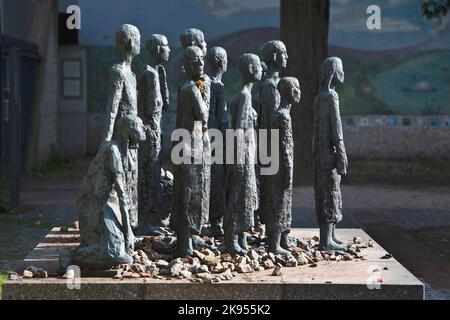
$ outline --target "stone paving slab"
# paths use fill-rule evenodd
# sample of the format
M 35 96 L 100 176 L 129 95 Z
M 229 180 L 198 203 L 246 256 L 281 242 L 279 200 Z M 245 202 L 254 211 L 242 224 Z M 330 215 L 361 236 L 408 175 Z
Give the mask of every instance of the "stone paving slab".
M 395 259 L 380 259 L 386 254 L 385 250 L 372 239 L 374 246 L 363 250 L 366 260 L 340 261 L 321 261 L 315 268 L 309 265 L 282 269 L 282 276 L 271 276 L 272 270 L 268 270 L 249 274 L 240 274 L 231 280 L 218 283 L 193 283 L 188 280 L 172 279 L 168 280 L 154 279 L 120 279 L 81 277 L 81 289 L 68 289 L 66 280 L 57 276 L 58 262 L 58 252 L 60 248 L 77 246 L 79 239 L 78 233 L 70 228 L 68 232 L 60 232 L 60 228 L 54 228 L 23 261 L 24 268 L 30 265 L 43 268 L 49 272 L 49 279 L 23 279 L 5 282 L 3 286 L 3 299 L 141 299 L 160 300 L 175 299 L 206 300 L 217 299 L 238 300 L 255 299 L 259 300 L 296 299 L 424 299 L 424 285 Z M 367 242 L 370 238 L 362 229 L 337 229 L 337 236 L 348 243 L 357 235 Z M 319 234 L 318 229 L 292 229 L 292 235 L 300 238 L 309 239 Z M 368 284 L 373 288 L 373 279 L 379 279 L 379 289 L 369 289 Z

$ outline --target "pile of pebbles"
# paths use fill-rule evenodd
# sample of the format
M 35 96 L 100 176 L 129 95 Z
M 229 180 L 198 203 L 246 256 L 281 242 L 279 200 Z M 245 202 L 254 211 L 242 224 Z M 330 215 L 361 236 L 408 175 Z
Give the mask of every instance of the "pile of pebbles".
M 8 280 L 30 279 L 33 278 L 48 278 L 48 272 L 41 268 L 39 268 L 34 266 L 30 266 L 23 270 L 22 275 L 20 275 L 17 273 L 13 271 L 9 271 L 8 274 Z
M 138 238 L 135 246 L 136 250 L 133 257 L 134 262 L 132 265 L 124 264 L 116 266 L 112 269 L 121 269 L 120 273 L 114 276 L 115 279 L 138 278 L 151 278 L 164 280 L 179 279 L 186 279 L 192 282 L 205 283 L 216 283 L 233 279 L 241 272 L 245 274 L 270 270 L 273 276 L 282 276 L 282 269 L 308 265 L 315 268 L 323 261 L 341 261 L 366 260 L 362 250 L 374 246 L 370 239 L 367 243 L 358 237 L 354 237 L 353 241 L 348 244 L 345 251 L 318 251 L 319 237 L 314 237 L 308 240 L 290 237 L 290 253 L 285 255 L 276 255 L 268 251 L 266 239 L 255 232 L 248 237 L 248 252 L 246 256 L 233 255 L 226 253 L 222 253 L 223 249 L 222 239 L 208 238 L 203 238 L 205 247 L 194 250 L 193 255 L 182 258 L 175 258 L 174 254 L 176 247 L 176 236 L 146 236 Z M 22 275 L 12 272 L 8 272 L 8 279 L 13 280 L 35 278 L 47 278 L 48 274 L 44 269 L 30 266 L 23 271 Z M 384 259 L 392 258 L 387 254 Z
M 363 249 L 374 246 L 371 241 L 365 242 L 360 237 L 355 237 L 352 242 L 348 244 L 345 251 L 318 251 L 319 238 L 315 237 L 309 240 L 290 238 L 290 253 L 286 255 L 278 255 L 268 252 L 265 239 L 256 234 L 252 234 L 248 239 L 248 252 L 246 256 L 232 255 L 227 253 L 223 253 L 218 249 L 223 249 L 221 240 L 212 238 L 204 239 L 208 247 L 194 249 L 193 255 L 182 258 L 174 258 L 174 253 L 176 246 L 176 237 L 171 236 L 143 237 L 137 240 L 133 265 L 119 265 L 114 268 L 123 269 L 122 273 L 115 276 L 116 279 L 131 278 L 150 278 L 171 280 L 172 279 L 187 279 L 192 282 L 207 283 L 213 283 L 230 280 L 240 273 L 252 273 L 272 269 L 272 276 L 282 276 L 282 268 L 291 268 L 306 265 L 317 267 L 321 261 L 340 261 L 365 260 Z

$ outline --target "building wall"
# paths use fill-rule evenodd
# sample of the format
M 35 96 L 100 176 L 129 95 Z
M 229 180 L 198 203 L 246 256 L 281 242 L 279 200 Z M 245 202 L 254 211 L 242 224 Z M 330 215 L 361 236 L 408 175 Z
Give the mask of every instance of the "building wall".
M 35 81 L 36 85 L 34 90 L 33 105 L 31 117 L 31 124 L 29 130 L 27 160 L 27 169 L 46 162 L 51 152 L 56 146 L 57 139 L 58 83 L 57 79 L 58 67 L 58 23 L 57 0 L 2 0 L 3 15 L 2 25 L 4 34 L 10 37 L 37 45 L 39 56 L 38 68 Z
M 28 40 L 28 36 L 29 26 L 28 22 L 30 17 L 30 9 L 29 0 L 2 0 L 3 6 L 3 17 L 2 25 L 3 29 L 3 34 L 12 37 L 22 40 Z
M 87 152 L 87 113 L 86 60 L 86 51 L 84 47 L 70 45 L 68 46 L 60 46 L 59 57 L 60 61 L 59 78 L 59 108 L 58 139 L 58 150 L 65 156 L 84 156 Z M 64 75 L 64 61 L 72 61 L 80 63 L 80 78 L 79 82 L 81 85 L 79 97 L 64 98 L 64 88 L 63 77 L 74 77 L 70 73 Z M 67 78 L 70 82 L 73 78 Z

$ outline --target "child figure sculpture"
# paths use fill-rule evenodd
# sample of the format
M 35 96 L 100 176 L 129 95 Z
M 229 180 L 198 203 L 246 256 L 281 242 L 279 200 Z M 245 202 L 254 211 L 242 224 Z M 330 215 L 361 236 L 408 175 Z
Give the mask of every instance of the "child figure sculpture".
M 276 175 L 267 176 L 271 192 L 267 195 L 271 198 L 268 202 L 271 206 L 267 212 L 266 221 L 266 230 L 269 243 L 269 251 L 276 254 L 286 254 L 289 252 L 281 247 L 281 245 L 286 246 L 287 241 L 281 241 L 281 236 L 289 234 L 292 217 L 292 202 L 294 155 L 294 144 L 292 132 L 292 126 L 290 110 L 293 103 L 299 103 L 301 95 L 299 83 L 297 79 L 293 77 L 287 77 L 280 80 L 278 86 L 278 90 L 280 94 L 281 100 L 278 110 L 271 114 L 271 129 L 279 131 L 279 169 Z
M 320 237 L 319 250 L 342 250 L 347 248 L 335 235 L 335 225 L 342 220 L 342 198 L 340 188 L 341 176 L 346 175 L 348 164 L 343 138 L 342 126 L 341 122 L 339 106 L 339 97 L 335 90 L 336 83 L 342 84 L 344 80 L 344 74 L 342 60 L 336 57 L 330 57 L 323 62 L 320 68 L 320 90 L 315 100 L 314 109 L 314 126 L 313 149 L 314 181 L 316 214 L 320 229 Z
M 212 47 L 207 54 L 207 61 L 211 70 L 210 78 L 211 80 L 211 91 L 210 106 L 208 124 L 208 129 L 217 129 L 222 133 L 222 137 L 225 137 L 228 126 L 228 122 L 227 103 L 225 97 L 224 85 L 222 81 L 222 76 L 227 70 L 228 61 L 225 49 L 218 47 Z M 210 225 L 210 236 L 223 236 L 223 232 L 222 223 L 225 206 L 226 188 L 223 184 L 226 179 L 226 166 L 223 164 L 212 164 L 211 169 L 210 215 L 209 213 Z
M 243 81 L 243 86 L 233 101 L 231 108 L 231 128 L 238 131 L 238 140 L 244 144 L 235 149 L 234 154 L 238 155 L 233 164 L 229 166 L 230 174 L 229 172 L 227 208 L 224 218 L 225 248 L 228 253 L 244 255 L 247 253 L 247 245 L 246 232 L 252 228 L 254 223 L 254 212 L 258 207 L 258 197 L 255 168 L 256 157 L 255 153 L 256 145 L 255 129 L 257 120 L 257 114 L 252 105 L 252 94 L 251 92 L 254 82 L 260 80 L 262 75 L 262 68 L 259 57 L 256 55 L 248 53 L 241 56 L 239 62 L 239 66 Z M 237 154 L 242 153 L 241 156 Z
M 146 128 L 147 140 L 141 144 L 139 155 L 139 212 L 140 228 L 146 235 L 162 235 L 167 233 L 163 228 L 163 221 L 166 217 L 161 214 L 165 211 L 160 210 L 160 188 L 161 166 L 160 158 L 161 146 L 161 124 L 162 112 L 168 108 L 169 104 L 169 95 L 166 77 L 166 71 L 162 64 L 169 60 L 170 50 L 167 39 L 164 35 L 157 34 L 153 34 L 148 42 L 148 50 L 155 63 L 153 66 L 146 65 L 138 83 L 138 96 L 139 114 Z

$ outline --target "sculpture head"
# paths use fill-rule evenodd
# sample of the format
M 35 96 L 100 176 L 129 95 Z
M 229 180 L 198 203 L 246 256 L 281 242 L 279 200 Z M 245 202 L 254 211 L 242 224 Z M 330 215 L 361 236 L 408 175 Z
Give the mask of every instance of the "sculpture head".
M 204 56 L 203 52 L 199 47 L 195 46 L 190 46 L 185 49 L 183 53 L 184 63 L 184 67 L 185 71 L 189 78 L 198 79 L 204 75 Z
M 343 64 L 341 59 L 337 57 L 329 57 L 321 64 L 320 71 L 320 80 L 321 86 L 326 86 L 329 88 L 334 88 L 337 83 L 342 84 L 344 81 L 344 75 Z
M 284 77 L 279 81 L 278 88 L 280 95 L 282 100 L 284 100 L 289 104 L 295 103 L 299 103 L 301 98 L 301 92 L 299 82 L 297 78 L 293 77 Z
M 277 40 L 273 40 L 266 43 L 262 46 L 261 51 L 262 60 L 264 61 L 268 68 L 276 72 L 278 72 L 287 67 L 288 56 L 285 44 L 281 41 Z
M 227 57 L 227 53 L 224 48 L 218 47 L 212 47 L 208 52 L 206 56 L 207 61 L 212 70 L 226 72 L 227 70 L 228 62 Z
M 166 36 L 165 36 L 161 34 L 153 34 L 150 39 L 147 43 L 147 47 L 151 56 L 158 62 L 167 61 L 169 60 L 170 53 L 171 51 Z
M 256 54 L 246 53 L 240 57 L 239 62 L 239 69 L 242 75 L 244 80 L 252 82 L 261 80 L 263 69 L 259 58 Z
M 196 46 L 200 48 L 205 56 L 207 52 L 207 45 L 205 41 L 204 35 L 202 31 L 198 29 L 192 28 L 191 28 L 184 30 L 180 35 L 180 42 L 183 48 L 184 49 L 185 49 L 190 46 Z
M 139 30 L 135 26 L 128 24 L 123 24 L 120 28 L 116 33 L 116 47 L 121 57 L 129 56 L 134 57 L 140 53 L 140 34 Z
M 119 140 L 123 142 L 128 142 L 128 147 L 131 149 L 138 149 L 139 143 L 145 141 L 146 137 L 142 120 L 138 116 L 133 114 L 129 114 L 120 118 L 117 123 L 117 128 L 118 132 Z

